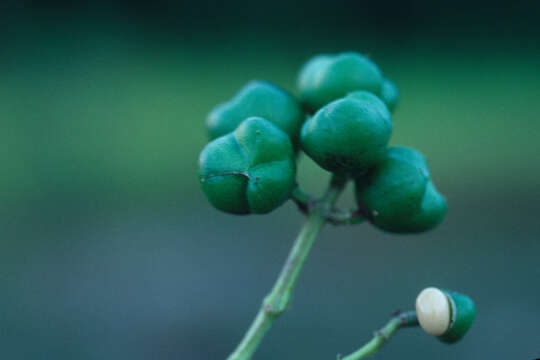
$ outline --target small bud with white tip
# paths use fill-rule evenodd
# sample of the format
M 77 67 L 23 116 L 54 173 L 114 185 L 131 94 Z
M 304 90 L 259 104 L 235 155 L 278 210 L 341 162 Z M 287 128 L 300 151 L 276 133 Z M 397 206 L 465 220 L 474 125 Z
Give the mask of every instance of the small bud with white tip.
M 421 326 L 427 333 L 435 336 L 440 340 L 447 343 L 453 343 L 461 339 L 465 334 L 473 323 L 475 315 L 475 309 L 474 302 L 467 296 L 462 294 L 433 287 L 430 287 L 423 290 L 418 296 L 416 300 L 416 309 L 418 320 Z

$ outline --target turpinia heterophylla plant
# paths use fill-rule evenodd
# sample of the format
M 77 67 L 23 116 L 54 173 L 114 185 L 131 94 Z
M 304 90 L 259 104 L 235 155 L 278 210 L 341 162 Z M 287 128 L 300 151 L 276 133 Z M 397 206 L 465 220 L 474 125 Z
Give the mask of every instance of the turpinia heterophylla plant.
M 306 216 L 306 220 L 270 293 L 264 298 L 261 308 L 236 349 L 229 355 L 228 360 L 246 360 L 251 358 L 275 319 L 286 310 L 297 279 L 318 233 L 326 222 L 335 225 L 352 225 L 368 223 L 384 231 L 399 234 L 423 232 L 435 228 L 443 219 L 447 209 L 446 201 L 435 186 L 423 155 L 415 149 L 404 147 L 388 147 L 393 125 L 391 113 L 397 105 L 398 93 L 396 85 L 384 76 L 376 64 L 361 54 L 351 52 L 335 55 L 319 55 L 309 60 L 300 71 L 298 79 L 298 99 L 282 88 L 265 81 L 254 81 L 247 84 L 229 101 L 214 108 L 206 120 L 211 140 L 201 153 L 199 161 L 199 175 L 201 186 L 210 203 L 217 209 L 234 214 L 264 214 L 272 211 L 291 198 Z M 475 309 L 471 298 L 455 292 L 427 287 L 416 298 L 416 310 L 397 314 L 366 344 L 342 360 L 358 360 L 373 354 L 400 328 L 420 325 L 426 332 L 447 343 L 457 342 L 466 332 L 474 321 Z M 317 198 L 303 192 L 296 181 L 296 163 L 301 150 L 323 168 L 333 174 L 323 197 Z M 337 210 L 335 203 L 349 180 L 355 183 L 357 209 L 352 211 Z

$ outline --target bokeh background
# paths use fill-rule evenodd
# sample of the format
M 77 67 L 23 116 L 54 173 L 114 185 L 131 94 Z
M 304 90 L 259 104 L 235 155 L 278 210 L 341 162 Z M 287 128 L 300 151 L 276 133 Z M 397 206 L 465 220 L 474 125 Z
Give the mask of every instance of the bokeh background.
M 204 119 L 211 107 L 231 97 L 248 79 L 267 79 L 295 92 L 295 76 L 302 63 L 315 53 L 354 50 L 368 54 L 398 85 L 403 96 L 394 117 L 393 144 L 412 145 L 426 154 L 439 189 L 448 196 L 449 212 L 444 224 L 427 234 L 400 237 L 379 232 L 367 225 L 324 229 L 305 268 L 289 311 L 276 323 L 255 359 L 334 359 L 337 353 L 347 354 L 365 342 L 395 309 L 412 309 L 416 294 L 425 286 L 433 285 L 466 292 L 477 301 L 477 322 L 463 341 L 449 347 L 415 329 L 400 332 L 375 359 L 531 359 L 540 357 L 540 55 L 539 1 L 344 1 L 212 1 L 92 2 L 3 0 L 0 9 L 0 359 L 224 359 L 239 340 L 277 274 L 303 218 L 290 203 L 267 216 L 236 217 L 218 212 L 207 203 L 199 188 L 196 172 L 198 154 L 206 142 Z M 304 187 L 315 193 L 323 190 L 327 175 L 303 157 L 299 177 Z M 352 205 L 350 188 L 342 204 Z

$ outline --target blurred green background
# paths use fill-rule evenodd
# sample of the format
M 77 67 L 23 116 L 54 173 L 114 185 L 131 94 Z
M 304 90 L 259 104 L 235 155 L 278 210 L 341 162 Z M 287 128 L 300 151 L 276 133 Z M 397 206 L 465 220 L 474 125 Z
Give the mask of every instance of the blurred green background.
M 368 226 L 325 228 L 308 260 L 290 310 L 277 322 L 255 359 L 334 359 L 337 353 L 349 353 L 365 342 L 395 309 L 412 309 L 416 293 L 430 284 L 464 292 L 476 300 L 478 311 L 476 323 L 464 340 L 449 347 L 415 329 L 402 331 L 374 358 L 437 359 L 532 359 L 540 356 L 540 118 L 539 1 L 494 2 L 362 1 L 233 2 L 189 1 L 120 2 L 8 1 L 0 4 L 0 359 L 224 359 L 240 338 L 278 272 L 303 218 L 290 203 L 268 216 L 235 217 L 213 210 L 200 192 L 196 172 L 198 154 L 206 142 L 204 119 L 211 107 L 231 97 L 245 82 L 256 78 L 267 79 L 294 91 L 296 73 L 303 62 L 316 53 L 354 50 L 368 54 L 399 87 L 403 96 L 394 117 L 393 144 L 412 145 L 426 154 L 439 189 L 448 196 L 449 213 L 444 223 L 432 233 L 402 237 L 381 233 Z M 323 190 L 327 176 L 304 156 L 300 165 L 300 183 L 314 193 Z M 352 205 L 350 190 L 342 205 Z

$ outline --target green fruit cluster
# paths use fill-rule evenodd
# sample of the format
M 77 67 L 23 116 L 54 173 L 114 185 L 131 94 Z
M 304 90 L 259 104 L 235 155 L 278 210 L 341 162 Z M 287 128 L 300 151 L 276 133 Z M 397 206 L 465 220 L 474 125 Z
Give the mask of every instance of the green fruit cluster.
M 296 153 L 301 150 L 324 169 L 355 180 L 358 206 L 372 224 L 385 231 L 401 233 L 426 231 L 437 225 L 445 215 L 446 205 L 444 197 L 438 193 L 431 179 L 424 157 L 415 150 L 397 147 L 389 148 L 388 144 L 392 133 L 392 114 L 400 97 L 395 84 L 384 76 L 376 64 L 362 54 L 347 52 L 341 54 L 315 56 L 302 67 L 298 80 L 298 99 L 284 89 L 265 81 L 252 81 L 245 86 L 229 101 L 214 108 L 207 117 L 207 127 L 211 141 L 202 152 L 199 161 L 199 175 L 202 188 L 211 203 L 218 209 L 235 214 L 264 213 L 274 210 L 289 198 L 295 185 L 295 169 Z

